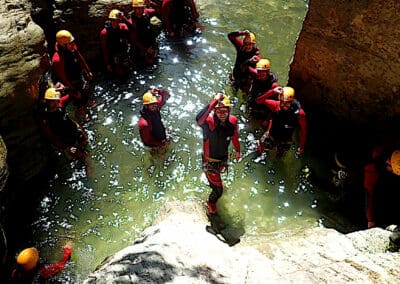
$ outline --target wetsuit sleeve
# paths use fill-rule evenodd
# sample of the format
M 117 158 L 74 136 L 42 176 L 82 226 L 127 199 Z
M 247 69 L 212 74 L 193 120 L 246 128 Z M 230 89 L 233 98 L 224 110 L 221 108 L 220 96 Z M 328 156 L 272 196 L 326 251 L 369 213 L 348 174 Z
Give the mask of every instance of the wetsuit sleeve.
M 120 23 L 119 26 L 120 30 L 122 31 L 122 35 L 124 40 L 129 40 L 129 29 L 128 25 L 124 23 Z
M 170 14 L 172 6 L 172 1 L 170 0 L 164 0 L 162 4 L 161 14 L 162 18 L 162 22 L 163 22 L 166 29 L 168 33 L 174 32 L 173 31 L 173 29 L 172 24 L 170 20 Z
M 192 19 L 197 22 L 199 17 L 199 13 L 198 13 L 196 5 L 194 0 L 189 0 L 188 3 L 190 7 L 191 11 Z
M 105 28 L 101 31 L 100 35 L 100 39 L 102 51 L 104 61 L 106 65 L 110 65 L 110 60 L 108 54 L 107 37 L 107 30 Z
M 255 56 L 259 57 L 258 58 L 259 61 L 261 59 L 260 50 L 257 46 Z
M 163 106 L 164 106 L 166 102 L 169 98 L 170 97 L 170 93 L 167 91 L 162 89 L 161 88 L 158 92 L 160 96 L 158 99 L 158 105 L 160 110 Z
M 72 84 L 68 79 L 65 72 L 65 65 L 64 61 L 60 56 L 58 52 L 55 52 L 52 58 L 52 63 L 53 69 L 57 77 L 64 85 L 68 87 L 72 90 L 74 90 L 74 86 Z
M 234 116 L 230 116 L 230 121 L 234 126 L 234 133 L 232 139 L 232 143 L 234 147 L 235 151 L 240 153 L 240 147 L 239 136 L 238 125 L 237 118 Z
M 273 112 L 278 112 L 280 109 L 280 102 L 275 100 L 264 100 L 264 105 L 265 105 Z
M 257 104 L 264 104 L 265 100 L 272 99 L 272 98 L 275 94 L 274 88 L 278 87 L 279 85 L 277 83 L 273 83 L 270 89 L 262 94 L 262 95 L 256 98 L 256 100 L 255 100 Z
M 243 40 L 239 39 L 239 36 L 241 36 L 245 34 L 244 32 L 240 31 L 234 31 L 236 32 L 231 32 L 228 34 L 228 38 L 233 45 L 234 45 L 237 50 L 241 49 L 240 48 L 243 44 Z
M 124 16 L 122 18 L 122 22 L 126 25 L 129 31 L 133 30 L 135 29 L 135 25 L 133 24 L 132 20 L 127 18 Z
M 66 263 L 70 258 L 72 251 L 72 249 L 67 247 L 68 248 L 64 248 L 63 260 L 57 263 L 46 265 L 40 268 L 39 273 L 42 278 L 47 279 L 61 272 L 64 268 Z
M 303 109 L 300 109 L 299 116 L 298 114 L 299 130 L 299 138 L 300 148 L 303 149 L 305 148 L 307 131 L 307 126 L 306 115 Z
M 151 8 L 146 8 L 144 11 L 145 14 L 151 18 L 152 17 L 157 15 L 155 14 L 157 14 L 155 9 Z
M 141 138 L 143 142 L 146 146 L 164 146 L 165 144 L 165 142 L 158 141 L 153 138 L 150 127 L 146 120 L 142 118 L 139 122 L 139 131 Z
M 249 73 L 252 78 L 256 78 L 257 72 L 256 68 L 249 66 L 248 65 L 247 69 Z
M 60 99 L 59 107 L 64 108 L 68 105 L 67 104 L 71 101 L 71 97 L 68 93 L 67 95 L 62 96 Z
M 86 61 L 82 55 L 79 51 L 76 45 L 75 44 L 75 49 L 79 58 L 81 66 L 85 71 L 87 74 L 91 73 L 91 71 Z
M 260 49 L 257 47 L 255 52 L 253 56 L 256 56 L 257 57 L 257 61 L 259 61 L 261 59 L 260 54 Z M 250 58 L 246 60 L 245 60 L 243 64 L 250 65 L 251 63 L 251 58 Z M 256 68 L 252 68 L 253 70 L 253 72 L 257 73 Z
M 211 112 L 215 107 L 217 103 L 217 100 L 213 99 L 210 104 L 205 107 L 197 114 L 196 119 L 198 125 L 201 126 L 206 122 L 207 118 Z
M 367 210 L 366 215 L 368 223 L 369 222 L 374 222 L 375 220 L 375 190 L 379 177 L 379 173 L 375 164 L 371 162 L 364 166 L 364 176 L 363 185 L 365 189 L 367 192 Z
M 68 247 L 65 247 L 64 250 L 63 258 L 63 262 L 67 263 L 66 262 L 71 258 L 72 251 L 72 248 Z

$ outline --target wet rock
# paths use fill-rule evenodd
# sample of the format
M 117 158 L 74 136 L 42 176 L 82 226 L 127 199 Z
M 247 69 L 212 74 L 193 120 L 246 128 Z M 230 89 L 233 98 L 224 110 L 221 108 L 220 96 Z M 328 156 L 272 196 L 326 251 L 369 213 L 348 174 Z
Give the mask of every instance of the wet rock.
M 0 20 L 1 39 L 0 52 L 0 127 L 2 136 L 8 151 L 10 174 L 15 175 L 19 181 L 28 180 L 42 171 L 45 163 L 44 148 L 40 135 L 40 130 L 35 111 L 37 104 L 37 82 L 41 74 L 48 66 L 48 61 L 46 55 L 46 44 L 44 34 L 41 28 L 33 22 L 30 16 L 30 4 L 26 1 L 12 1 L 0 0 L 0 11 L 2 16 Z
M 347 283 L 395 283 L 400 277 L 399 254 L 386 252 L 386 248 L 389 243 L 389 231 L 377 228 L 344 235 L 332 229 L 316 228 L 287 233 L 285 238 L 282 233 L 277 237 L 253 239 L 251 243 L 245 241 L 232 247 L 205 230 L 207 223 L 203 206 L 190 202 L 175 202 L 165 204 L 155 225 L 145 230 L 141 238 L 132 245 L 107 258 L 83 283 L 113 283 L 125 281 L 127 283 L 274 283 L 278 282 L 289 283 Z
M 299 99 L 307 110 L 317 112 L 321 115 L 328 115 L 334 119 L 347 122 L 352 122 L 370 127 L 379 125 L 387 126 L 381 122 L 390 123 L 392 119 L 399 120 L 400 104 L 398 98 L 400 90 L 399 82 L 400 72 L 399 50 L 397 40 L 400 35 L 400 31 L 395 23 L 400 21 L 399 2 L 395 0 L 381 1 L 348 1 L 344 0 L 326 1 L 311 1 L 309 3 L 309 9 L 297 42 L 295 52 L 289 73 L 289 84 L 295 88 Z

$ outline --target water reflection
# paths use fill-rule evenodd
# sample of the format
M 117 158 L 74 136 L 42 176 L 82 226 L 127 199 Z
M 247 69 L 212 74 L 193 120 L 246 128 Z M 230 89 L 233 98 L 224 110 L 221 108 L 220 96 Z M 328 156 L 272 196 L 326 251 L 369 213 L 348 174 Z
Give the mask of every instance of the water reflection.
M 53 255 L 55 247 L 60 247 L 67 238 L 74 241 L 73 269 L 78 278 L 83 277 L 91 271 L 107 256 L 132 243 L 153 220 L 154 215 L 163 203 L 169 200 L 194 200 L 202 204 L 206 199 L 210 190 L 201 168 L 202 137 L 201 130 L 195 123 L 195 114 L 220 90 L 224 90 L 231 95 L 235 106 L 233 112 L 239 119 L 239 127 L 243 158 L 240 162 L 230 162 L 229 171 L 223 175 L 225 191 L 219 202 L 222 218 L 246 238 L 296 227 L 317 226 L 319 217 L 313 186 L 302 171 L 307 164 L 307 160 L 295 158 L 294 149 L 280 159 L 273 156 L 256 161 L 256 140 L 261 134 L 261 127 L 247 119 L 244 94 L 233 94 L 230 88 L 226 86 L 225 79 L 233 65 L 235 51 L 227 39 L 227 33 L 236 29 L 248 29 L 256 32 L 261 51 L 271 59 L 273 71 L 280 74 L 280 83 L 285 84 L 288 66 L 297 34 L 306 10 L 306 2 L 298 0 L 284 1 L 269 1 L 216 3 L 209 1 L 200 1 L 200 9 L 206 29 L 203 33 L 183 41 L 171 42 L 162 37 L 159 64 L 146 70 L 134 71 L 126 81 L 115 80 L 105 81 L 99 76 L 94 87 L 95 106 L 90 109 L 89 119 L 84 126 L 89 131 L 90 169 L 88 176 L 84 166 L 76 162 L 60 161 L 57 173 L 49 183 L 51 189 L 42 201 L 38 219 L 32 226 L 43 255 L 51 261 L 58 258 Z M 161 153 L 154 153 L 142 145 L 139 135 L 138 124 L 142 93 L 154 86 L 166 89 L 171 93 L 171 97 L 161 111 L 165 126 L 170 129 L 172 144 Z

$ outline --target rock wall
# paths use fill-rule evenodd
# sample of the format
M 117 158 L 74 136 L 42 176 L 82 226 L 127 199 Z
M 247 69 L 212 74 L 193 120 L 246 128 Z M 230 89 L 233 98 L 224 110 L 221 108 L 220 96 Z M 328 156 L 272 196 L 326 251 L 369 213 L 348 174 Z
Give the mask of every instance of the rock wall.
M 400 18 L 400 1 L 394 0 L 349 1 L 345 0 L 310 0 L 308 12 L 298 39 L 293 59 L 290 68 L 288 84 L 295 87 L 297 96 L 306 110 L 316 113 L 321 117 L 327 117 L 337 120 L 360 125 L 366 125 L 371 129 L 378 129 L 389 124 L 399 127 L 400 115 L 400 51 L 398 41 L 400 34 L 399 24 Z
M 46 148 L 42 142 L 35 111 L 37 102 L 37 82 L 40 76 L 49 66 L 48 57 L 46 57 L 46 43 L 42 29 L 31 20 L 30 13 L 30 4 L 24 0 L 18 1 L 0 0 L 0 28 L 1 32 L 0 43 L 0 133 L 7 147 L 8 153 L 8 163 L 11 175 L 17 177 L 19 181 L 26 181 L 38 174 L 43 170 Z
M 7 149 L 0 135 L 0 192 L 2 191 L 6 184 L 9 173 L 8 169 L 7 158 Z
M 264 238 L 257 241 L 257 250 L 243 242 L 231 248 L 204 229 L 207 224 L 203 208 L 199 204 L 174 202 L 166 204 L 157 224 L 145 230 L 142 237 L 132 245 L 107 258 L 83 283 L 87 284 L 120 283 L 252 283 L 396 283 L 400 277 L 400 253 L 385 253 L 389 240 L 389 232 L 378 228 L 344 235 L 332 229 L 315 228 L 300 232 L 298 235 L 287 237 L 282 234 L 274 238 Z
M 58 30 L 63 29 L 69 30 L 74 36 L 79 49 L 89 63 L 90 67 L 95 70 L 101 68 L 101 59 L 100 55 L 101 50 L 99 38 L 99 27 L 102 27 L 111 9 L 119 9 L 127 14 L 132 11 L 132 1 L 110 0 L 65 0 L 51 1 L 31 0 L 32 6 L 32 16 L 35 20 L 45 31 L 46 38 L 49 45 L 49 53 L 52 54 L 54 50 L 55 36 Z

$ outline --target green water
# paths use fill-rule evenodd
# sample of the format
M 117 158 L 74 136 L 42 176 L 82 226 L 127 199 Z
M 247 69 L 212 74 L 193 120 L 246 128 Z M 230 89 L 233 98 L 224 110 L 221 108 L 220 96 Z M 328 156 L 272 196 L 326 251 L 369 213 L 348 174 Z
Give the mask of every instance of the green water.
M 82 280 L 106 257 L 131 244 L 152 221 L 160 206 L 170 200 L 191 200 L 203 204 L 210 191 L 201 169 L 202 138 L 200 129 L 195 123 L 195 114 L 220 90 L 224 90 L 231 95 L 234 102 L 233 113 L 238 116 L 243 159 L 237 163 L 232 161 L 229 172 L 223 175 L 225 190 L 219 204 L 221 213 L 232 226 L 241 231 L 243 240 L 292 228 L 307 228 L 319 225 L 320 219 L 318 189 L 308 181 L 300 170 L 309 163 L 307 154 L 301 158 L 295 158 L 294 149 L 280 160 L 272 156 L 265 161 L 255 161 L 255 138 L 260 137 L 261 128 L 246 118 L 243 94 L 234 95 L 224 81 L 233 65 L 236 53 L 226 36 L 230 31 L 247 29 L 255 33 L 262 56 L 270 58 L 272 71 L 277 73 L 281 84 L 286 85 L 289 64 L 294 50 L 294 45 L 307 9 L 307 0 L 282 0 L 222 1 L 198 0 L 199 11 L 205 30 L 200 34 L 180 42 L 161 41 L 160 62 L 156 68 L 135 73 L 125 82 L 103 80 L 98 75 L 94 89 L 94 99 L 97 105 L 90 110 L 89 121 L 84 125 L 90 136 L 89 144 L 91 177 L 87 177 L 83 165 L 75 162 L 60 163 L 56 165 L 57 173 L 49 183 L 50 190 L 42 200 L 37 219 L 32 225 L 34 236 L 43 256 L 50 262 L 60 260 L 62 243 L 71 239 L 74 243 L 73 257 L 62 277 L 71 277 L 73 283 Z M 163 87 L 171 92 L 171 97 L 162 111 L 165 125 L 171 129 L 173 141 L 164 157 L 156 157 L 143 147 L 139 137 L 138 124 L 142 93 L 152 86 Z

